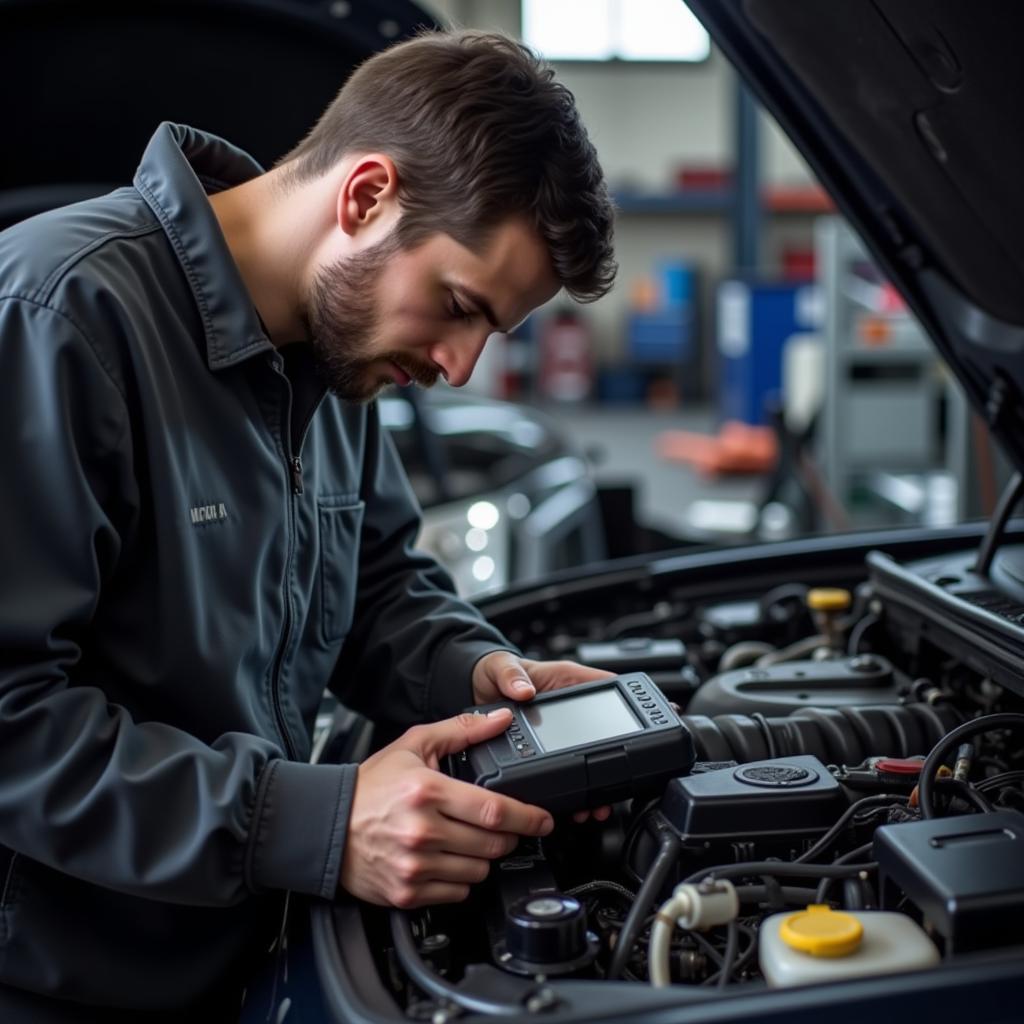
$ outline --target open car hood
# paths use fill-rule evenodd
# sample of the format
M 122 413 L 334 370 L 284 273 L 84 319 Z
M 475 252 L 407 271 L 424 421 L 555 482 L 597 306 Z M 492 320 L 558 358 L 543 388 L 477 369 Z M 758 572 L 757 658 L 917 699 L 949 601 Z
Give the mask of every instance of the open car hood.
M 1019 48 L 1024 32 L 1024 4 L 956 0 L 846 0 L 837 4 L 814 0 L 689 0 L 689 5 L 765 107 L 775 116 L 909 305 L 1019 471 L 1024 468 L 1024 210 L 1019 181 L 1024 165 L 1024 120 L 1020 106 L 1024 77 Z
M 268 167 L 290 150 L 324 111 L 349 73 L 374 53 L 436 21 L 412 0 L 348 0 L 332 3 L 310 0 L 101 0 L 85 5 L 69 0 L 0 0 L 0 85 L 10 101 L 5 107 L 0 183 L 0 229 L 43 210 L 93 196 L 130 183 L 146 143 L 161 120 L 178 121 L 224 137 Z

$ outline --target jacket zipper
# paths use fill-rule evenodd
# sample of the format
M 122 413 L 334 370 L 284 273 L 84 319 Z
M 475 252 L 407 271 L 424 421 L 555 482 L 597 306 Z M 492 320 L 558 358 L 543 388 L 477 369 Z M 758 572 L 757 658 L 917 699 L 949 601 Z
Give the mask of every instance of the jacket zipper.
M 326 393 L 325 389 L 311 407 L 301 426 L 295 447 L 293 451 L 300 454 L 293 454 L 290 461 L 293 491 L 294 495 L 301 495 L 304 491 L 302 477 L 302 470 L 301 451 L 307 434 L 313 418 L 322 403 Z
M 292 492 L 287 503 L 287 532 L 285 568 L 283 580 L 284 619 L 281 637 L 274 661 L 271 680 L 271 691 L 276 723 L 285 747 L 286 754 L 289 760 L 297 760 L 297 754 L 285 716 L 280 689 L 280 679 L 283 660 L 289 645 L 293 614 L 290 580 L 292 568 L 295 525 L 295 496 L 301 493 L 301 463 L 296 477 L 295 460 L 290 451 L 290 427 L 292 396 L 291 385 L 281 365 L 274 361 L 273 366 L 284 384 L 286 397 L 283 421 L 285 427 L 281 436 L 282 450 Z
M 14 873 L 15 864 L 19 856 L 18 852 L 12 851 L 3 885 L 2 891 L 0 891 L 0 907 L 6 907 L 11 897 L 12 888 L 11 883 Z
M 284 581 L 285 615 L 281 638 L 274 662 L 271 684 L 271 691 L 276 723 L 290 761 L 298 759 L 285 716 L 280 688 L 280 678 L 284 657 L 288 649 L 294 613 L 290 585 L 290 578 L 294 554 L 295 510 L 295 499 L 303 493 L 301 456 L 293 454 L 291 442 L 291 409 L 293 393 L 287 376 L 279 364 L 273 363 L 274 369 L 281 377 L 286 390 L 285 415 L 283 421 L 287 426 L 282 435 L 282 444 L 292 492 L 288 502 L 287 521 L 287 545 Z M 314 403 L 301 428 L 297 442 L 297 449 L 300 453 L 303 442 L 313 417 L 323 399 L 322 394 L 320 399 Z

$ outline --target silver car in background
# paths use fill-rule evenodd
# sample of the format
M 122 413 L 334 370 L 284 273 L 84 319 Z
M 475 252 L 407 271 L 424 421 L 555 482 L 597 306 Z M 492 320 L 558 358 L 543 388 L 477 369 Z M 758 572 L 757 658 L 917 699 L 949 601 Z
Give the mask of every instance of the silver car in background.
M 535 580 L 556 570 L 603 560 L 607 553 L 597 491 L 584 457 L 553 420 L 534 409 L 440 386 L 428 392 L 410 388 L 389 392 L 380 399 L 381 420 L 391 433 L 425 514 L 418 546 L 434 555 L 449 570 L 461 595 L 472 596 Z

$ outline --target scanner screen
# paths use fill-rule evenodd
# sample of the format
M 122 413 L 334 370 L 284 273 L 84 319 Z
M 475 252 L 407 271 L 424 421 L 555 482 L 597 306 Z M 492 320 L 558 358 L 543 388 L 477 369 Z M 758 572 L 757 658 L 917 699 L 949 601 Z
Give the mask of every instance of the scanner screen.
M 642 731 L 643 727 L 615 685 L 579 696 L 573 696 L 568 691 L 564 699 L 543 701 L 523 708 L 522 712 L 545 751 L 556 751 L 577 745 Z

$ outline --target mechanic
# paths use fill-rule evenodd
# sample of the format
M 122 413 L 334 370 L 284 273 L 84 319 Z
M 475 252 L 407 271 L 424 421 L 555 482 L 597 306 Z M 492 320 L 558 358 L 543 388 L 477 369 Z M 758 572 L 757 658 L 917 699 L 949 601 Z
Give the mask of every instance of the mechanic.
M 465 384 L 489 334 L 508 330 L 561 289 L 586 302 L 604 294 L 613 282 L 612 213 L 602 173 L 570 94 L 524 47 L 496 35 L 429 33 L 374 56 L 354 73 L 309 135 L 270 172 L 218 137 L 164 122 L 151 138 L 131 187 L 31 219 L 0 235 L 0 420 L 4 432 L 0 644 L 0 1020 L 13 1021 L 232 1019 L 248 967 L 277 931 L 285 891 L 330 899 L 341 890 L 367 901 L 408 907 L 460 899 L 521 836 L 545 835 L 554 825 L 547 812 L 455 781 L 437 772 L 438 758 L 505 729 L 510 715 L 456 715 L 464 707 L 605 676 L 572 662 L 529 662 L 455 594 L 444 570 L 414 549 L 420 512 L 373 400 L 384 385 Z M 314 717 L 325 687 L 399 738 L 359 765 L 309 764 Z

